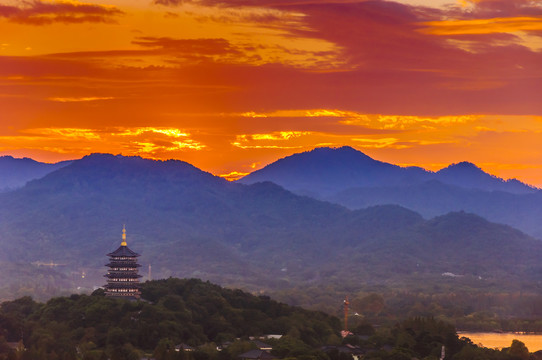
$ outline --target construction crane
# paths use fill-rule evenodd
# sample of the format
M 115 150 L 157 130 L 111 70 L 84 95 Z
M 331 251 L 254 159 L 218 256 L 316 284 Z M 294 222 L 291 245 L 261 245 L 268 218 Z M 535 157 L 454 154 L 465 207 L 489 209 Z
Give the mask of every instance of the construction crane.
M 346 294 L 344 302 L 344 329 L 345 333 L 348 333 L 348 325 L 347 321 L 349 305 L 348 297 Z

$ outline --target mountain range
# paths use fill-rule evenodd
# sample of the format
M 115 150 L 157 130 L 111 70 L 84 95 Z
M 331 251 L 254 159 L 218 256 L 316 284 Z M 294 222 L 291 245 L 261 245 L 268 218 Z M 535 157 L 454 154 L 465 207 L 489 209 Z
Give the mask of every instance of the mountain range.
M 147 266 L 151 264 L 153 277 L 199 277 L 227 285 L 238 286 L 257 291 L 269 291 L 309 284 L 321 285 L 341 283 L 359 287 L 370 285 L 403 288 L 409 284 L 441 282 L 443 272 L 458 275 L 457 281 L 476 287 L 517 287 L 524 283 L 537 284 L 542 271 L 542 242 L 506 225 L 491 223 L 478 215 L 457 211 L 426 220 L 418 213 L 397 205 L 380 205 L 354 210 L 333 203 L 295 194 L 269 181 L 252 184 L 231 183 L 177 160 L 162 161 L 94 153 L 28 183 L 24 187 L 0 195 L 0 245 L 4 250 L 0 255 L 0 295 L 4 297 L 23 288 L 75 286 L 88 287 L 104 285 L 106 254 L 119 246 L 122 224 L 127 226 L 129 247 L 141 254 L 142 274 L 147 277 Z M 44 272 L 33 264 L 49 262 L 63 265 Z M 529 196 L 537 193 L 525 185 L 522 194 L 506 193 L 510 196 Z M 394 166 L 380 162 L 379 168 L 398 170 Z M 422 169 L 412 169 L 408 174 L 422 174 Z
M 476 214 L 492 221 L 512 226 L 542 240 L 542 191 L 515 179 L 505 180 L 486 173 L 474 164 L 467 162 L 453 164 L 437 172 L 430 172 L 417 167 L 403 167 L 374 160 L 361 152 L 349 147 L 340 148 L 318 148 L 311 151 L 297 154 L 281 159 L 239 180 L 242 184 L 250 184 L 262 181 L 271 181 L 293 192 L 342 205 L 352 209 L 359 209 L 374 205 L 391 204 L 401 205 L 417 212 L 427 219 L 453 211 L 464 211 Z
M 415 185 L 434 180 L 449 185 L 472 189 L 478 189 L 488 191 L 503 191 L 518 194 L 534 193 L 537 189 L 514 179 L 507 181 L 486 173 L 475 165 L 468 162 L 453 164 L 437 172 L 431 172 L 419 167 L 403 167 L 375 160 L 361 152 L 350 147 L 345 146 L 340 148 L 317 148 L 307 152 L 299 153 L 280 159 L 242 178 L 239 182 L 249 184 L 264 181 L 271 181 L 285 188 L 298 193 L 312 194 L 317 197 L 325 197 L 350 188 L 375 187 L 402 187 Z

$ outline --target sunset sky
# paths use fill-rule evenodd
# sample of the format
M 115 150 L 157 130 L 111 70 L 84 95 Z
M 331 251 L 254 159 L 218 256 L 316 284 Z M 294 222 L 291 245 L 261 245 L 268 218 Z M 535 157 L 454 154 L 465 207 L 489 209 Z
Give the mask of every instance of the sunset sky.
M 417 165 L 433 171 L 463 160 L 474 162 L 486 171 L 505 178 L 515 178 L 542 187 L 542 0 L 405 0 L 391 1 L 317 0 L 0 0 L 0 154 L 49 162 L 78 158 L 96 151 L 161 159 L 180 159 L 218 175 L 248 173 L 282 157 L 319 146 L 351 146 L 376 159 L 401 165 Z

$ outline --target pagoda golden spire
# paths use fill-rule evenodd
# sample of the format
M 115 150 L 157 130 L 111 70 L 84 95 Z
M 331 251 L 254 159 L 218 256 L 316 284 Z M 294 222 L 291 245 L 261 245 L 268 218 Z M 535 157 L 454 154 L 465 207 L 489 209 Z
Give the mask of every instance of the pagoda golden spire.
M 127 246 L 126 237 L 126 232 L 125 225 L 123 225 L 122 237 L 122 241 L 121 246 Z

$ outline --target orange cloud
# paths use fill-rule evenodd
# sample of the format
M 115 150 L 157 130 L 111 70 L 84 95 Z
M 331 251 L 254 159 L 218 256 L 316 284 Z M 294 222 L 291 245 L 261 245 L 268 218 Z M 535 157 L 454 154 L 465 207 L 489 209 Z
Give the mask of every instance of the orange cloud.
M 426 140 L 402 141 L 397 138 L 379 138 L 375 139 L 365 138 L 361 139 L 355 138 L 351 140 L 358 142 L 358 146 L 364 149 L 381 149 L 385 148 L 403 150 L 401 149 L 417 148 L 424 147 L 430 145 L 438 145 L 459 143 L 459 141 L 450 141 Z
M 300 131 L 279 131 L 281 132 L 277 132 L 268 134 L 253 134 L 249 136 L 254 140 L 279 140 L 279 141 L 292 139 L 297 138 L 304 135 L 308 135 L 311 133 L 307 131 L 304 132 Z M 246 135 L 241 135 L 244 136 Z
M 146 142 L 134 141 L 129 143 L 125 145 L 125 148 L 135 150 L 135 153 L 139 155 L 143 155 L 146 157 L 159 159 L 164 157 L 163 153 L 167 153 L 186 149 L 197 150 L 205 149 L 205 145 L 189 139 L 184 141 L 162 142 Z
M 90 101 L 109 100 L 114 99 L 114 97 L 55 97 L 47 99 L 49 100 L 57 102 L 85 102 Z
M 89 22 L 96 23 L 110 23 L 115 22 L 114 18 L 125 13 L 114 6 L 99 5 L 95 4 L 83 3 L 75 1 L 53 1 L 49 2 L 38 0 L 32 1 L 21 1 L 19 6 L 0 5 L 0 16 L 7 19 L 12 22 L 31 25 L 46 25 L 54 23 L 61 23 L 72 24 Z
M 143 127 L 138 127 L 134 128 L 117 129 L 117 131 L 112 133 L 112 135 L 119 136 L 138 136 L 144 134 L 151 134 L 153 133 L 158 134 L 162 134 L 171 137 L 177 138 L 184 137 L 188 137 L 189 134 L 178 129 L 174 128 L 165 128 Z
M 80 139 L 91 140 L 97 140 L 101 138 L 97 131 L 89 129 L 73 128 L 40 128 L 36 129 L 32 129 L 25 132 L 31 134 L 41 137 L 73 139 L 82 140 Z
M 162 37 L 158 38 L 154 37 L 138 37 L 132 43 L 140 46 L 154 48 L 159 48 L 171 53 L 175 53 L 209 55 L 239 54 L 239 51 L 232 46 L 229 41 L 222 39 L 174 39 L 166 37 Z
M 227 174 L 219 174 L 217 175 L 223 178 L 224 178 L 229 181 L 234 181 L 239 179 L 249 174 L 248 172 L 241 172 L 233 171 Z
M 355 138 L 351 140 L 358 142 L 360 147 L 365 148 L 363 149 L 370 148 L 379 148 L 392 147 L 400 149 L 406 147 L 403 145 L 397 145 L 400 139 L 394 138 L 364 139 Z
M 519 31 L 542 31 L 542 16 L 538 17 L 517 17 L 495 18 L 486 19 L 456 20 L 432 21 L 422 23 L 425 27 L 418 31 L 433 35 L 462 35 L 502 33 L 513 33 Z
M 151 158 L 170 158 L 172 153 L 178 157 L 177 153 L 189 150 L 203 150 L 206 145 L 192 138 L 190 134 L 177 128 L 169 128 L 135 127 L 133 128 L 111 128 L 99 129 L 77 128 L 38 128 L 25 130 L 18 134 L 7 136 L 0 136 L 1 150 L 7 151 L 19 148 L 34 149 L 63 154 L 71 153 L 75 157 L 93 152 L 105 152 L 122 153 L 126 155 L 140 155 Z
M 231 145 L 243 149 L 300 149 L 304 147 L 303 145 L 287 145 L 270 142 L 267 140 L 280 140 L 278 141 L 288 140 L 285 138 L 275 137 L 275 135 L 269 134 L 256 134 L 254 135 L 237 135 L 235 141 L 231 141 Z M 261 142 L 263 140 L 266 142 Z

